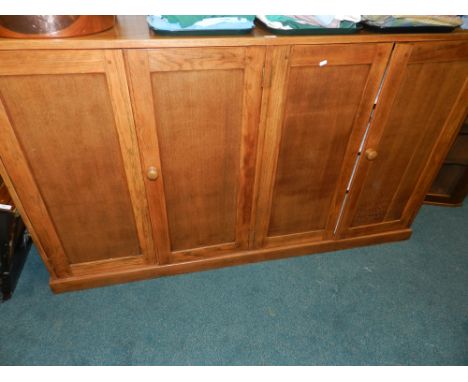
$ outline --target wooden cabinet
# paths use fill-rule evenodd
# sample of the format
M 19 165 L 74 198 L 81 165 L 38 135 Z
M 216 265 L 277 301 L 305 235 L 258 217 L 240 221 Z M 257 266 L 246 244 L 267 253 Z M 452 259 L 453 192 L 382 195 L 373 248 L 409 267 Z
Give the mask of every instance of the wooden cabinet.
M 145 182 L 153 224 L 153 231 L 159 253 L 159 260 L 162 264 L 247 249 L 250 229 L 257 141 L 261 99 L 261 88 L 264 47 L 239 47 L 235 48 L 202 48 L 135 50 L 125 51 L 129 69 L 136 124 L 144 167 L 148 171 L 153 168 L 160 173 L 155 180 L 147 176 Z
M 397 44 L 388 68 L 387 76 L 357 167 L 340 225 L 340 233 L 345 236 L 353 236 L 392 230 L 408 226 L 414 217 L 456 133 L 467 112 L 468 102 L 468 42 L 425 43 L 415 44 Z
M 269 34 L 226 38 L 170 38 L 115 35 L 131 28 L 122 28 L 99 37 L 35 42 L 0 40 L 0 172 L 50 272 L 52 289 L 58 292 L 231 265 L 403 239 L 411 235 L 410 225 L 467 112 L 468 102 L 468 36 L 463 33 L 433 37 L 409 35 L 374 35 L 268 38 Z
M 123 61 L 121 51 L 50 51 L 0 52 L 0 136 L 2 161 L 18 195 L 24 213 L 29 219 L 36 237 L 36 243 L 42 247 L 51 271 L 58 277 L 70 276 L 73 272 L 71 267 L 86 263 L 114 259 L 123 259 L 139 262 L 139 258 L 153 255 L 147 248 L 152 237 L 144 230 L 148 224 L 144 212 L 146 205 L 140 168 Z M 125 150 L 125 161 L 121 151 Z
M 291 242 L 330 239 L 333 235 L 340 208 L 358 149 L 367 124 L 391 50 L 391 44 L 377 44 L 339 45 L 329 46 L 305 46 L 301 45 L 270 48 L 268 53 L 271 81 L 265 121 L 265 140 L 263 151 L 255 243 L 259 248 Z

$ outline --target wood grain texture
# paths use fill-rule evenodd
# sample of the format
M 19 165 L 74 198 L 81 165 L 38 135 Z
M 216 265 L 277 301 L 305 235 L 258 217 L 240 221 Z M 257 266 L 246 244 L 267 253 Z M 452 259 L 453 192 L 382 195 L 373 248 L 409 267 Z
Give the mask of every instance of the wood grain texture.
M 430 186 L 434 180 L 446 156 L 456 137 L 460 125 L 468 114 L 468 75 L 465 80 L 450 112 L 445 121 L 441 132 L 434 146 L 430 156 L 415 187 L 414 191 L 402 214 L 404 218 L 403 221 L 406 226 L 410 226 L 414 220 L 419 209 L 422 205 L 425 196 L 429 190 Z
M 290 66 L 318 66 L 320 62 L 327 60 L 327 67 L 334 66 L 346 65 L 345 66 L 369 64 L 373 62 L 377 53 L 376 46 L 372 44 L 360 44 L 359 46 L 348 44 L 336 44 L 338 45 L 323 46 L 314 48 L 306 45 L 295 45 L 292 49 L 292 55 L 290 61 Z
M 258 248 L 263 246 L 268 228 L 270 218 L 271 200 L 273 191 L 274 177 L 278 155 L 283 111 L 285 106 L 284 98 L 286 93 L 289 58 L 291 47 L 286 46 L 284 47 L 268 48 L 266 53 L 265 72 L 265 76 L 269 79 L 265 87 L 264 94 L 264 98 L 262 124 L 260 128 L 260 136 L 261 136 L 259 148 L 260 152 L 259 157 L 260 164 L 256 167 L 257 173 L 256 197 L 255 209 L 256 213 L 255 228 L 252 240 L 254 248 Z
M 334 194 L 340 174 L 346 148 L 351 135 L 355 115 L 359 106 L 368 75 L 370 65 L 351 65 L 338 67 L 330 66 L 292 68 L 290 73 L 280 148 L 277 166 L 268 236 L 278 236 L 302 232 L 324 230 Z
M 157 72 L 152 74 L 156 123 L 161 155 L 161 168 L 164 173 L 164 186 L 171 245 L 172 251 L 233 242 L 236 241 L 236 221 L 237 195 L 239 191 L 241 128 L 242 112 L 243 74 L 242 70 L 216 70 L 212 71 Z
M 160 176 L 154 181 L 146 181 L 147 192 L 151 214 L 154 218 L 153 229 L 160 251 L 161 263 L 176 261 L 184 256 L 188 258 L 242 247 L 247 248 L 251 218 L 251 204 L 254 173 L 257 132 L 261 94 L 261 72 L 264 51 L 260 48 L 244 48 L 232 51 L 224 48 L 213 48 L 204 52 L 198 49 L 155 51 L 130 51 L 126 53 L 132 88 L 132 96 L 143 160 L 146 168 L 154 166 L 160 170 Z M 228 69 L 234 56 L 237 61 L 235 68 Z M 226 65 L 219 64 L 226 56 Z M 175 61 L 168 61 L 163 57 L 171 57 Z
M 409 63 L 427 63 L 444 62 L 463 61 L 467 61 L 468 43 L 467 41 L 461 41 L 449 42 L 446 41 L 442 42 L 423 42 L 416 44 L 412 44 L 412 48 L 411 55 L 409 59 Z
M 190 49 L 165 49 L 153 50 L 148 54 L 149 66 L 150 72 L 159 71 L 168 71 L 201 70 L 209 68 L 224 69 L 243 69 L 245 65 L 245 48 L 192 48 Z
M 105 71 L 104 51 L 93 51 L 89 50 L 79 51 L 72 51 L 64 50 L 55 52 L 51 55 L 48 51 L 31 52 L 27 51 L 8 51 L 4 52 L 0 51 L 0 76 L 9 76 L 51 74 L 69 74 L 72 67 L 74 73 L 100 73 Z
M 371 148 L 377 150 L 378 156 L 374 161 L 362 160 L 359 165 L 343 220 L 344 230 L 347 235 L 359 235 L 377 224 L 383 231 L 398 222 L 403 226 L 410 220 L 409 216 L 414 216 L 422 201 L 418 195 L 420 189 L 427 189 L 429 185 L 428 180 L 433 171 L 425 168 L 434 156 L 438 157 L 446 148 L 446 143 L 435 150 L 442 136 L 453 139 L 465 108 L 468 102 L 464 100 L 464 88 L 468 73 L 468 48 L 465 52 L 465 58 L 461 61 L 459 50 L 441 49 L 446 52 L 454 52 L 451 61 L 448 56 L 443 61 L 433 60 L 429 53 L 430 45 L 424 45 L 424 56 L 428 62 L 421 62 L 421 48 L 417 45 L 402 44 L 397 46 L 382 93 L 364 150 Z M 440 44 L 435 44 L 433 51 L 434 57 L 439 57 Z M 437 169 L 442 162 L 438 160 L 431 165 Z M 418 50 L 416 56 L 412 55 L 415 46 Z M 423 173 L 426 180 L 421 183 Z
M 126 269 L 134 267 L 143 267 L 150 264 L 145 257 L 141 256 L 130 256 L 128 257 L 114 258 L 88 262 L 73 264 L 71 265 L 72 275 L 78 277 L 86 275 L 94 274 L 98 274 L 108 272 L 117 271 L 121 269 Z
M 154 181 L 150 180 L 145 175 L 144 180 L 149 213 L 150 213 L 154 242 L 158 250 L 158 264 L 165 264 L 169 262 L 170 244 L 163 184 L 164 174 L 160 171 L 161 167 L 158 138 L 155 133 L 156 127 L 156 123 L 154 114 L 153 93 L 151 81 L 151 72 L 149 68 L 148 55 L 146 51 L 132 50 L 124 51 L 129 82 L 131 99 L 142 166 L 144 173 L 149 167 L 154 167 L 158 170 L 159 174 L 158 178 Z
M 293 47 L 289 65 L 282 66 L 283 74 L 275 78 L 272 85 L 278 88 L 287 84 L 282 96 L 279 90 L 274 92 L 269 109 L 274 113 L 275 121 L 269 119 L 267 127 L 278 131 L 264 146 L 265 152 L 279 151 L 264 159 L 263 173 L 269 173 L 271 179 L 260 192 L 261 203 L 266 207 L 259 217 L 261 226 L 257 231 L 258 238 L 257 245 L 269 246 L 274 243 L 279 244 L 286 240 L 294 242 L 323 239 L 326 235 L 331 236 L 336 217 L 335 202 L 339 190 L 340 195 L 344 195 L 352 166 L 347 165 L 353 163 L 371 110 L 390 51 L 390 45 L 365 45 L 352 50 L 335 47 Z M 274 104 L 283 99 L 284 112 Z M 274 190 L 268 202 L 268 188 Z M 328 64 L 319 66 L 321 60 L 326 59 Z M 345 65 L 345 56 L 349 55 L 349 64 Z
M 8 111 L 14 130 L 64 249 L 66 256 L 71 263 L 75 263 L 140 254 L 125 175 L 105 76 L 101 74 L 66 74 L 68 75 L 12 76 L 0 78 L 0 86 L 5 107 Z
M 259 249 L 234 253 L 218 257 L 206 258 L 201 258 L 195 261 L 158 266 L 132 267 L 125 269 L 110 271 L 99 274 L 90 274 L 62 279 L 50 280 L 50 286 L 55 293 L 61 293 L 127 282 L 142 280 L 150 278 L 201 271 L 224 267 L 253 263 L 261 261 L 279 259 L 294 256 L 303 256 L 323 252 L 340 250 L 353 247 L 405 240 L 411 236 L 412 231 L 408 229 L 382 233 L 375 235 L 365 235 L 361 237 L 338 240 L 328 240 L 315 243 L 283 246 L 272 249 Z
M 241 150 L 240 154 L 241 162 L 240 169 L 239 186 L 240 191 L 237 200 L 236 233 L 239 248 L 247 249 L 251 247 L 251 233 L 255 228 L 254 202 L 255 194 L 254 195 L 258 157 L 258 148 L 259 126 L 261 116 L 262 96 L 262 86 L 265 86 L 265 80 L 264 66 L 266 50 L 258 47 L 246 47 L 245 54 L 244 87 L 242 111 Z
M 17 207 L 24 214 L 23 218 L 28 227 L 38 240 L 38 246 L 41 251 L 41 255 L 50 259 L 47 263 L 53 271 L 53 275 L 60 277 L 65 277 L 70 275 L 70 270 L 69 263 L 65 255 L 63 247 L 58 237 L 53 224 L 46 207 L 41 197 L 34 179 L 29 170 L 28 162 L 22 151 L 5 108 L 2 93 L 0 93 L 0 124 L 1 160 L 2 162 L 0 167 L 1 175 L 8 187 Z M 32 228 L 31 219 L 39 223 L 36 228 Z
M 353 221 L 352 226 L 390 220 L 396 220 L 400 218 L 406 203 L 412 195 L 417 179 L 416 174 L 420 174 L 433 148 L 439 134 L 459 92 L 459 83 L 468 73 L 466 64 L 460 63 L 449 68 L 445 65 L 431 64 L 416 65 L 408 67 L 407 78 L 396 99 L 392 117 L 388 121 L 383 135 L 379 144 L 379 155 L 384 160 L 377 161 L 370 171 L 363 187 L 368 191 L 372 189 L 372 193 L 366 192 L 358 205 L 358 212 Z
M 148 263 L 155 263 L 157 255 L 152 236 L 152 231 L 147 201 L 145 197 L 145 191 L 138 144 L 128 88 L 128 84 L 125 72 L 125 65 L 122 51 L 105 51 L 107 81 L 112 105 L 116 129 L 118 134 L 120 147 L 123 157 L 123 165 L 125 169 L 127 184 L 130 195 L 131 202 L 135 224 L 142 253 Z

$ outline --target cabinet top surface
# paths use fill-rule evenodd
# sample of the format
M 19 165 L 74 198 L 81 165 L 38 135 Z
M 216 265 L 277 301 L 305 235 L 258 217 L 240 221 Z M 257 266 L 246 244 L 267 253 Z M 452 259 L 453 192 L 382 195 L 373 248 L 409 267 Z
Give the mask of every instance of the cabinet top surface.
M 468 31 L 456 30 L 450 33 L 398 34 L 384 34 L 362 31 L 351 35 L 279 36 L 275 35 L 259 25 L 250 33 L 245 35 L 225 36 L 160 36 L 149 29 L 144 16 L 118 16 L 115 27 L 107 31 L 93 35 L 73 38 L 55 39 L 24 39 L 0 38 L 0 50 L 33 49 L 94 49 L 117 48 L 143 48 L 176 47 L 219 46 L 281 45 L 292 44 L 324 44 L 347 43 L 382 42 L 440 41 L 447 40 L 468 40 Z

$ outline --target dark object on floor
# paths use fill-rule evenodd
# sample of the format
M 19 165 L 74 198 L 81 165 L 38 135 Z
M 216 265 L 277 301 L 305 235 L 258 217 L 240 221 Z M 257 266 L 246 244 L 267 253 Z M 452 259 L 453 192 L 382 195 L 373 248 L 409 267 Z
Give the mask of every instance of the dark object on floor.
M 449 152 L 445 161 L 430 190 L 425 199 L 425 204 L 430 204 L 457 207 L 462 205 L 464 199 L 468 193 L 468 117 L 467 117 L 452 147 Z
M 2 302 L 11 298 L 13 292 L 16 286 L 32 242 L 22 220 L 11 201 L 5 186 L 0 177 L 0 277 L 1 299 Z

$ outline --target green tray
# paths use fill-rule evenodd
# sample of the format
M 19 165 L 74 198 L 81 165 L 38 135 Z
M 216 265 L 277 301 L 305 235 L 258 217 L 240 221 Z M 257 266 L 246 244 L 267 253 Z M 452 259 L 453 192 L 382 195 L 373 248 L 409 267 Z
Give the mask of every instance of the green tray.
M 150 27 L 151 30 L 156 34 L 168 36 L 211 36 L 234 35 L 243 35 L 251 33 L 251 32 L 254 27 L 247 29 L 228 30 L 222 29 L 223 30 L 218 29 L 206 30 L 190 30 L 174 31 L 160 30 L 154 29 Z

